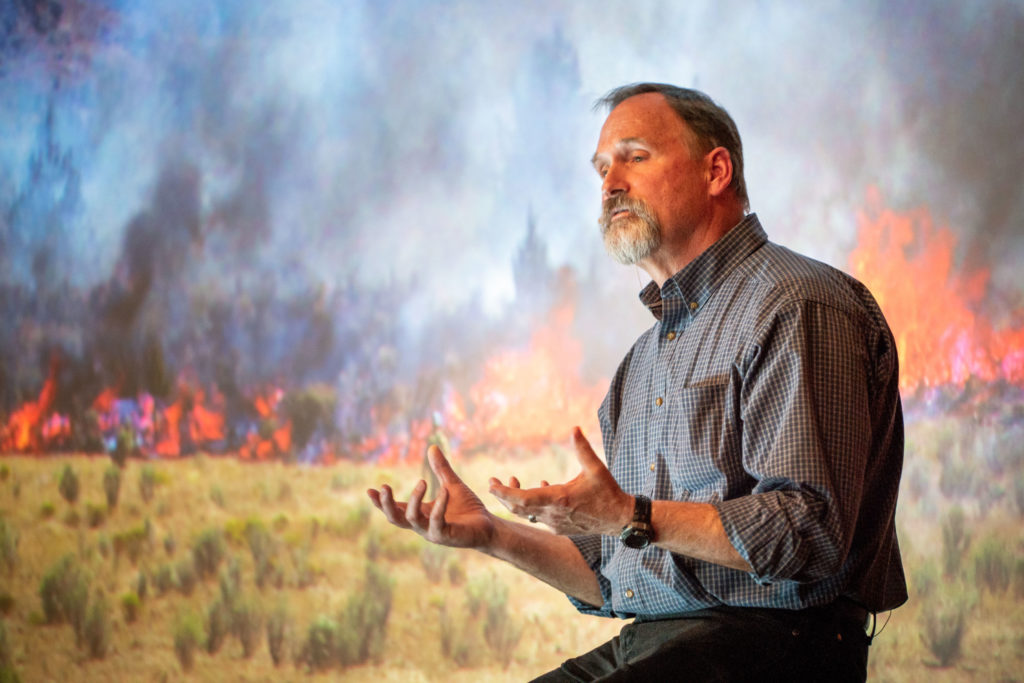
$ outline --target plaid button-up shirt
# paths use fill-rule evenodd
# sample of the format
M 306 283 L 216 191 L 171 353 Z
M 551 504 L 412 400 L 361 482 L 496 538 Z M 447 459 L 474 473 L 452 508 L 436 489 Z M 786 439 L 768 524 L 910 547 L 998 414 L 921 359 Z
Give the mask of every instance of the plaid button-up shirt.
M 908 597 L 893 522 L 904 450 L 896 345 L 877 303 L 861 283 L 835 269 L 769 242 L 753 213 L 659 288 L 652 282 L 640 294 L 658 322 L 639 338 L 619 367 L 599 412 L 606 457 L 613 475 L 625 491 L 659 500 L 703 502 L 715 505 L 731 543 L 753 568 L 750 573 L 677 555 L 653 545 L 643 550 L 626 549 L 616 537 L 575 536 L 571 537 L 598 578 L 605 603 L 597 609 L 571 598 L 580 611 L 609 616 L 655 618 L 721 605 L 798 609 L 827 603 L 846 595 L 874 612 L 894 608 Z

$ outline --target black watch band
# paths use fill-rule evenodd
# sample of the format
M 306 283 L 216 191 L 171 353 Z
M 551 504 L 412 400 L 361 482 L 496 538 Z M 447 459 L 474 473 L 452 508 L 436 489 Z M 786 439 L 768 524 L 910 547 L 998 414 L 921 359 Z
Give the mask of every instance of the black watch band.
M 633 518 L 631 523 L 622 529 L 620 536 L 620 540 L 627 548 L 641 549 L 647 547 L 653 540 L 654 534 L 651 522 L 652 510 L 651 500 L 647 497 L 642 495 L 636 495 L 635 500 Z

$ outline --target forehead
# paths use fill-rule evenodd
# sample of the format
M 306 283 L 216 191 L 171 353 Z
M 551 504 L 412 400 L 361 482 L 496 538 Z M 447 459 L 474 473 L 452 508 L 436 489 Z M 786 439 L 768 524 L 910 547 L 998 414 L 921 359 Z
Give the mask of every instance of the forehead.
M 679 116 L 660 93 L 644 93 L 624 100 L 610 112 L 601 130 L 597 150 L 598 154 L 610 152 L 612 148 L 626 140 L 641 140 L 655 146 L 685 143 L 689 136 L 688 128 Z

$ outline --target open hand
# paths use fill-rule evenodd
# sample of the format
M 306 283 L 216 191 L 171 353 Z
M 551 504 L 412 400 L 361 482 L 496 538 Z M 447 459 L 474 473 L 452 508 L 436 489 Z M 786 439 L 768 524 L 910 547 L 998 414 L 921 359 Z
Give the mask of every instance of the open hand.
M 382 485 L 380 489 L 370 489 L 366 492 L 374 505 L 383 512 L 389 522 L 401 528 L 411 529 L 433 543 L 454 547 L 485 548 L 494 536 L 494 518 L 476 494 L 459 478 L 437 446 L 430 446 L 427 454 L 429 465 L 438 477 L 441 487 L 436 498 L 428 502 L 422 501 L 427 488 L 425 481 L 421 480 L 415 485 L 407 502 L 396 501 L 390 485 Z
M 574 440 L 577 454 L 582 470 L 578 476 L 564 484 L 549 485 L 545 482 L 539 488 L 522 489 L 517 478 L 512 477 L 507 487 L 497 479 L 490 479 L 490 491 L 512 512 L 518 516 L 545 523 L 558 534 L 589 533 L 616 535 L 632 518 L 634 499 L 621 489 L 604 463 L 600 460 L 578 427 L 574 431 Z

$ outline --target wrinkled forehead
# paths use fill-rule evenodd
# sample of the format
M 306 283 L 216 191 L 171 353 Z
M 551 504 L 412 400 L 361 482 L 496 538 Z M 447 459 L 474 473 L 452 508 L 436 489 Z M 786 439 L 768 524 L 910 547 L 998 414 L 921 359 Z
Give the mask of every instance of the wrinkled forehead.
M 612 109 L 602 126 L 595 154 L 595 159 L 600 155 L 613 153 L 618 146 L 640 143 L 650 146 L 660 146 L 682 142 L 688 145 L 692 142 L 692 134 L 681 118 L 660 93 L 645 93 L 628 98 Z

